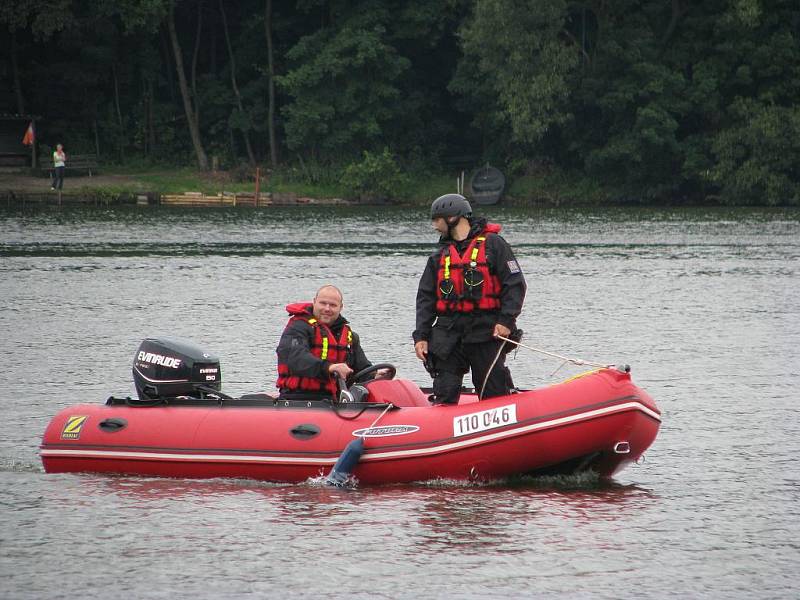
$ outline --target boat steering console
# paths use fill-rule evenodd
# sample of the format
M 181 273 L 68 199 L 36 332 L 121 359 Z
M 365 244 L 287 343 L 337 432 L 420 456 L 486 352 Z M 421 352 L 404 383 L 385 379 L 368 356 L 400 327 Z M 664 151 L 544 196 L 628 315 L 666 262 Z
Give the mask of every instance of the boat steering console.
M 393 364 L 387 363 L 377 363 L 359 371 L 352 376 L 353 384 L 349 388 L 346 383 L 342 378 L 338 378 L 339 390 L 338 403 L 366 402 L 369 394 L 369 390 L 366 385 L 371 381 L 375 380 L 374 375 L 379 371 L 385 369 L 388 371 L 387 375 L 381 379 L 391 380 L 395 377 L 397 370 Z
M 367 377 L 376 373 L 380 370 L 385 369 L 388 371 L 388 375 L 383 379 L 392 379 L 395 377 L 397 370 L 393 364 L 387 363 L 379 363 L 370 366 L 356 373 L 353 377 L 353 381 L 356 383 L 362 383 L 374 379 L 374 377 Z

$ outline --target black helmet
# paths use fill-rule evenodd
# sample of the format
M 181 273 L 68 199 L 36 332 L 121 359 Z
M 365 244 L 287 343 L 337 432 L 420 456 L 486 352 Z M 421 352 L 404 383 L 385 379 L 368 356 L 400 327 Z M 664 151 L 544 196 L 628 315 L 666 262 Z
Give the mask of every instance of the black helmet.
M 432 203 L 431 210 L 431 219 L 439 217 L 450 217 L 452 216 L 467 217 L 471 215 L 472 211 L 470 204 L 462 195 L 453 193 L 441 196 Z

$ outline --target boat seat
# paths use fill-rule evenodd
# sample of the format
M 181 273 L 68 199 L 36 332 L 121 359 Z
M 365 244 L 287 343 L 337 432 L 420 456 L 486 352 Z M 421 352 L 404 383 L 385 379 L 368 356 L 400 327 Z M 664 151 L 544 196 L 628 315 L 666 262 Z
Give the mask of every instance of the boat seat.
M 365 386 L 370 391 L 368 401 L 378 403 L 391 403 L 399 407 L 427 407 L 431 406 L 427 396 L 422 391 L 416 383 L 406 379 L 394 379 L 390 380 L 382 379 L 378 379 L 367 382 Z

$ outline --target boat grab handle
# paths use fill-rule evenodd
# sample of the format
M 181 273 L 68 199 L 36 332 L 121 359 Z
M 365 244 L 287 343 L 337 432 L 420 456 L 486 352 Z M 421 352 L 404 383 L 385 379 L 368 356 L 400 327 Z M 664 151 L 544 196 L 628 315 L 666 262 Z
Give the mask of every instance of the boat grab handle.
M 626 454 L 630 453 L 630 443 L 626 441 L 620 441 L 622 442 L 617 442 L 614 446 L 613 450 L 615 454 Z
M 127 425 L 127 420 L 120 418 L 108 418 L 99 423 L 98 427 L 104 431 L 111 432 L 115 432 L 125 428 Z

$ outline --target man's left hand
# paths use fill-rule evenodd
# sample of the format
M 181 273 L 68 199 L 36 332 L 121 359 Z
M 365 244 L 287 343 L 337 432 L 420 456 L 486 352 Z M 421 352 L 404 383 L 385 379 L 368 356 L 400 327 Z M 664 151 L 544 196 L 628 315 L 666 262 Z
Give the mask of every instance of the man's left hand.
M 499 323 L 495 325 L 493 333 L 494 337 L 502 336 L 503 337 L 508 338 L 512 330 Z

